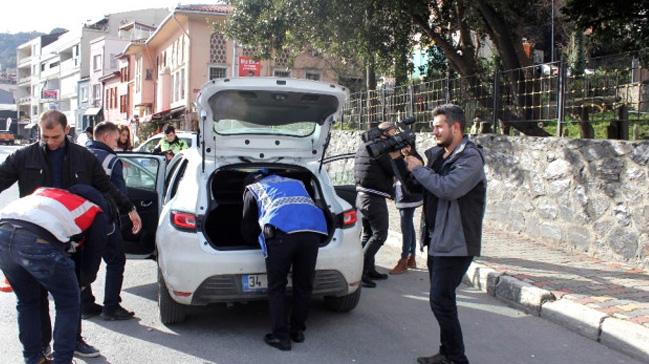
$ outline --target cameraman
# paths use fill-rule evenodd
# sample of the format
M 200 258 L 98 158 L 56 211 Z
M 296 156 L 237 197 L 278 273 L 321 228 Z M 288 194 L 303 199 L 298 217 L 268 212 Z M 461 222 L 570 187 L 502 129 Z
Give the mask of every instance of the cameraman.
M 373 280 L 383 280 L 388 278 L 387 274 L 377 272 L 375 266 L 375 256 L 387 238 L 389 223 L 389 219 L 386 198 L 392 198 L 395 171 L 391 157 L 395 152 L 376 158 L 371 158 L 365 145 L 374 142 L 370 140 L 359 147 L 355 156 L 354 174 L 357 194 L 356 207 L 362 214 L 362 223 L 363 227 L 362 240 L 363 248 L 367 245 L 364 256 L 364 265 L 362 279 L 363 287 L 375 288 L 376 284 Z M 396 134 L 398 130 L 393 122 L 383 122 L 377 126 L 380 131 L 379 139 L 386 139 Z M 401 156 L 398 150 L 395 155 Z
M 458 316 L 455 292 L 474 257 L 480 255 L 481 245 L 482 224 L 486 203 L 486 179 L 484 171 L 484 158 L 480 147 L 469 141 L 464 134 L 465 118 L 463 110 L 458 106 L 449 104 L 440 106 L 433 110 L 433 132 L 437 145 L 425 152 L 428 162 L 425 167 L 420 160 L 411 156 L 405 156 L 405 163 L 399 158 L 395 162 L 410 191 L 422 191 L 424 195 L 422 234 L 422 244 L 428 246 L 428 265 L 430 281 L 430 305 L 440 327 L 441 346 L 438 353 L 430 357 L 421 357 L 416 360 L 421 364 L 444 363 L 469 363 L 465 353 L 461 328 Z

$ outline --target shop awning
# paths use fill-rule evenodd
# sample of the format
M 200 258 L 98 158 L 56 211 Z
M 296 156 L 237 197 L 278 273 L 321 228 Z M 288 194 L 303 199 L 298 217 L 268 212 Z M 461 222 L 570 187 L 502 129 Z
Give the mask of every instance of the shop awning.
M 86 116 L 95 116 L 99 114 L 101 112 L 102 108 L 100 107 L 95 107 L 86 109 L 83 115 Z
M 185 110 L 185 106 L 178 107 L 162 111 L 149 115 L 144 116 L 141 120 L 143 122 L 148 122 L 154 120 L 159 120 L 166 119 L 170 120 L 178 117 L 183 114 Z

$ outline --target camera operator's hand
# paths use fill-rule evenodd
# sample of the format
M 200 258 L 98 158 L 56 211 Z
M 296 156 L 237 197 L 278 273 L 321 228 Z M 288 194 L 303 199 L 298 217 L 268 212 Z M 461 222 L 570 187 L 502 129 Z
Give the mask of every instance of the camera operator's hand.
M 411 172 L 416 168 L 422 166 L 424 166 L 423 165 L 422 161 L 414 156 L 409 155 L 404 157 L 404 159 L 407 165 L 407 169 Z

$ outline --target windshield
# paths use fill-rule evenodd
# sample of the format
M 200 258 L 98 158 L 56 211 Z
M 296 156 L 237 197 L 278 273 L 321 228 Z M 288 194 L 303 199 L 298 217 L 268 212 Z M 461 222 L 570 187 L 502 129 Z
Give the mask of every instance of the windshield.
M 213 130 L 217 133 L 223 135 L 248 134 L 262 134 L 283 135 L 301 137 L 305 137 L 313 134 L 317 125 L 315 122 L 306 121 L 300 122 L 292 122 L 284 124 L 274 125 L 264 125 L 246 121 L 233 119 L 221 119 L 213 123 Z

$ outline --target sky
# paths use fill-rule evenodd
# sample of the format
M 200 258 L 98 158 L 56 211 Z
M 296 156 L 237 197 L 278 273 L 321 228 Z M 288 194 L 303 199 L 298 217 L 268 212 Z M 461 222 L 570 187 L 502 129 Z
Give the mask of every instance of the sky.
M 172 8 L 180 3 L 184 4 L 193 3 L 208 3 L 217 2 L 212 0 L 200 1 L 140 0 L 105 0 L 99 1 L 39 0 L 14 0 L 10 1 L 4 0 L 0 12 L 0 32 L 15 33 L 20 32 L 37 31 L 48 33 L 53 29 L 58 27 L 70 30 L 79 27 L 89 19 L 96 20 L 107 14 L 147 8 Z

